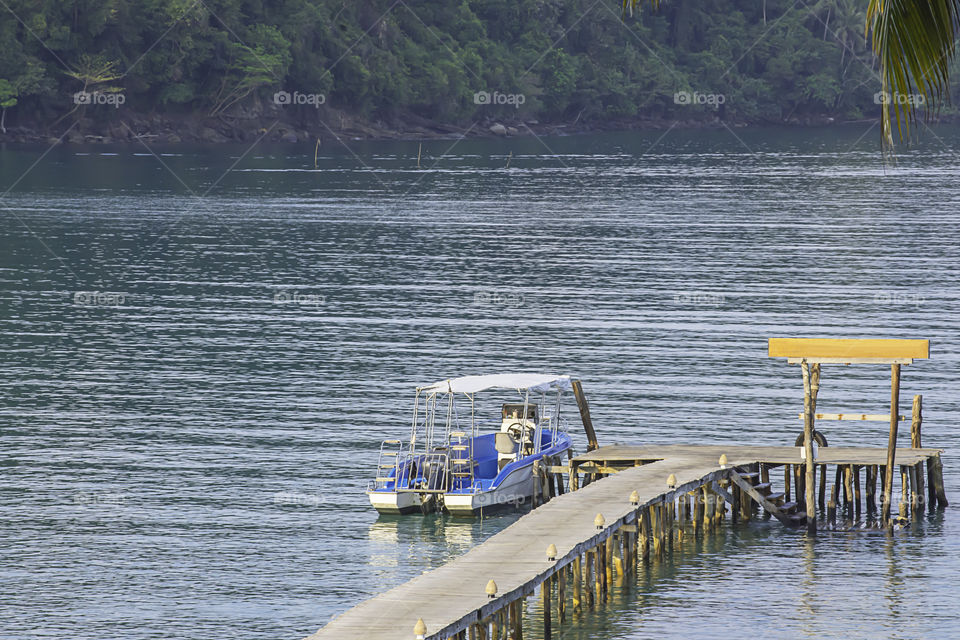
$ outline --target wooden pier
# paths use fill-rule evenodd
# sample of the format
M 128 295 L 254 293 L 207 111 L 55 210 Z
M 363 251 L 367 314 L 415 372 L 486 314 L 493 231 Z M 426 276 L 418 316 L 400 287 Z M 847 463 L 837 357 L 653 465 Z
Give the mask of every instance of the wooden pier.
M 750 519 L 765 511 L 786 524 L 806 525 L 807 467 L 798 447 L 668 446 L 613 446 L 600 447 L 567 462 L 542 467 L 542 496 L 549 501 L 462 556 L 346 611 L 307 640 L 371 640 L 404 638 L 494 640 L 528 637 L 551 638 L 553 625 L 568 623 L 570 612 L 600 606 L 606 600 L 613 577 L 633 574 L 639 564 L 670 552 L 674 542 L 686 535 L 707 535 L 725 519 Z M 851 518 L 861 515 L 861 502 L 868 517 L 877 510 L 877 487 L 887 476 L 887 448 L 822 447 L 815 460 L 814 472 L 819 478 L 819 502 L 825 523 L 847 512 Z M 939 449 L 901 448 L 895 451 L 902 482 L 900 513 L 903 519 L 924 509 L 946 506 Z M 543 630 L 523 630 L 523 603 L 539 589 L 543 607 Z M 559 476 L 570 491 L 560 495 L 552 481 Z M 825 490 L 834 469 L 830 493 Z
M 764 513 L 791 527 L 805 527 L 807 536 L 816 536 L 818 529 L 861 523 L 891 532 L 927 509 L 947 507 L 939 449 L 921 448 L 922 396 L 914 396 L 911 420 L 911 448 L 898 448 L 899 406 L 901 367 L 929 357 L 929 341 L 910 339 L 825 339 L 771 338 L 767 354 L 800 365 L 804 394 L 803 431 L 793 447 L 663 445 L 659 446 L 598 445 L 586 399 L 578 380 L 572 384 L 587 438 L 587 453 L 569 460 L 535 460 L 533 505 L 544 504 L 459 558 L 369 600 L 335 618 L 307 640 L 337 639 L 378 640 L 399 638 L 477 640 L 523 639 L 523 603 L 539 589 L 543 616 L 543 632 L 530 635 L 550 640 L 554 623 L 567 624 L 569 612 L 603 605 L 615 576 L 628 577 L 642 564 L 673 552 L 674 543 L 687 535 L 709 535 L 725 519 L 748 520 Z M 887 365 L 892 369 L 889 414 L 816 412 L 823 365 Z M 817 420 L 880 420 L 891 424 L 886 448 L 831 447 L 815 426 Z M 900 475 L 898 517 L 892 516 L 897 470 Z

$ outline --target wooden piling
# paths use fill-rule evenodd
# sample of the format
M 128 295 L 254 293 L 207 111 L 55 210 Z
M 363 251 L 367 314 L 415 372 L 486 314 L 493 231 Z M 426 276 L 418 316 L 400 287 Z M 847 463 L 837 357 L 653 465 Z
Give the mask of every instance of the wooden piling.
M 920 507 L 920 492 L 918 488 L 918 479 L 919 475 L 916 466 L 912 465 L 908 467 L 910 487 L 910 507 L 911 513 L 915 516 Z
M 852 472 L 853 492 L 855 513 L 858 518 L 861 514 L 861 502 L 862 496 L 860 482 L 860 465 L 852 465 Z
M 523 640 L 523 599 L 518 599 L 512 603 L 512 639 L 515 640 Z
M 907 500 L 909 499 L 908 478 L 908 468 L 902 464 L 900 468 L 901 476 L 901 499 L 899 505 L 899 515 L 904 518 L 908 516 L 907 505 Z
M 890 514 L 893 485 L 893 473 L 895 462 L 899 412 L 900 364 L 891 364 L 891 371 L 890 430 L 887 455 L 887 471 L 885 475 L 884 490 L 881 519 L 884 526 L 890 526 Z
M 822 511 L 825 507 L 827 482 L 827 465 L 824 464 L 819 465 L 819 481 L 818 502 L 818 506 Z
M 538 505 L 539 498 L 541 494 L 540 477 L 539 470 L 540 464 L 540 460 L 533 460 L 531 467 L 531 473 L 533 484 L 533 489 L 531 497 L 531 507 L 535 509 Z
M 582 579 L 581 556 L 577 555 L 572 564 L 572 603 L 573 611 L 576 615 L 582 612 L 581 597 L 581 585 Z
M 595 597 L 595 581 L 594 577 L 595 573 L 595 561 L 592 549 L 585 552 L 585 579 L 584 584 L 587 606 L 590 610 L 594 607 Z
M 561 624 L 566 623 L 566 568 L 562 568 L 557 574 L 558 586 L 557 601 L 558 599 L 558 619 Z
M 612 535 L 606 539 L 604 552 L 605 554 L 604 562 L 605 574 L 605 589 L 609 589 L 613 583 L 614 557 L 614 536 Z
M 645 508 L 640 511 L 641 522 L 640 541 L 640 555 L 645 560 L 649 560 L 650 550 L 651 526 L 649 508 Z
M 612 538 L 612 560 L 614 569 L 617 576 L 621 578 L 624 576 L 625 565 L 623 555 L 623 534 L 617 533 Z
M 946 498 L 942 484 L 942 465 L 939 453 L 927 459 L 927 481 L 928 503 L 931 510 L 947 506 Z
M 752 499 L 748 493 L 740 488 L 738 485 L 734 485 L 735 490 L 739 496 L 739 516 L 744 521 L 749 521 L 752 515 Z M 760 468 L 762 469 L 761 474 L 765 471 L 766 467 L 765 466 Z
M 851 465 L 843 465 L 843 504 L 845 510 L 852 508 L 853 497 L 852 482 L 852 469 Z
M 603 591 L 602 587 L 603 577 L 602 553 L 600 551 L 600 546 L 592 548 L 593 568 L 593 576 L 594 582 L 593 586 L 594 594 L 594 604 L 599 607 L 602 602 L 602 595 Z
M 939 452 L 928 460 L 928 467 L 932 462 L 933 468 L 931 474 L 931 484 L 935 486 L 936 500 L 938 508 L 948 507 L 948 502 L 945 494 L 945 490 L 942 473 L 942 463 Z
M 833 498 L 835 505 L 839 508 L 846 500 L 845 496 L 841 496 L 841 491 L 845 491 L 844 486 L 844 466 L 839 464 L 836 467 L 834 483 L 835 494 Z M 841 502 L 841 497 L 844 499 Z
M 876 512 L 876 490 L 878 471 L 878 467 L 875 465 L 868 465 L 866 475 L 866 507 L 868 514 Z
M 784 491 L 786 499 L 789 500 L 791 499 L 791 488 L 792 484 L 791 480 L 792 470 L 792 465 L 788 464 L 784 464 Z
M 551 640 L 552 635 L 551 622 L 551 595 L 550 578 L 547 578 L 541 585 L 543 614 L 544 640 Z
M 812 382 L 810 378 L 808 361 L 802 360 L 801 367 L 805 391 L 804 398 L 804 442 L 805 464 L 805 485 L 806 521 L 808 534 L 816 534 L 816 509 L 814 492 L 815 488 L 813 442 L 814 418 Z M 815 365 L 818 374 L 820 365 Z
M 652 549 L 652 555 L 659 557 L 660 553 L 660 548 L 659 519 L 656 505 L 651 505 L 648 510 L 648 514 L 650 522 Z
M 915 395 L 913 399 L 911 429 L 911 448 L 921 448 L 922 406 L 922 395 Z
M 715 522 L 715 502 L 708 486 L 704 484 L 702 491 L 705 504 L 704 525 L 704 530 L 712 530 Z

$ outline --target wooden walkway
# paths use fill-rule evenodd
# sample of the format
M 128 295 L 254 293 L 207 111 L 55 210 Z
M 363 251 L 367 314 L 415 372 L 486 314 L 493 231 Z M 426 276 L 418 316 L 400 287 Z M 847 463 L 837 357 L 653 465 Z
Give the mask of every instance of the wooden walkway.
M 450 638 L 487 619 L 505 621 L 504 610 L 513 621 L 516 603 L 533 594 L 537 586 L 559 574 L 561 586 L 565 575 L 576 575 L 579 586 L 581 557 L 586 561 L 588 581 L 592 558 L 597 558 L 599 575 L 611 570 L 598 555 L 586 555 L 605 543 L 611 549 L 607 540 L 623 529 L 635 549 L 638 519 L 645 508 L 668 503 L 689 492 L 728 479 L 733 469 L 719 467 L 718 458 L 725 453 L 729 466 L 801 464 L 798 447 L 759 447 L 671 445 L 643 447 L 616 445 L 601 448 L 572 460 L 569 469 L 611 475 L 577 490 L 557 496 L 459 558 L 366 601 L 335 618 L 307 640 L 369 640 L 415 638 L 413 631 L 418 619 L 424 619 L 427 639 Z M 886 448 L 821 448 L 816 464 L 880 466 L 886 463 Z M 939 458 L 940 449 L 903 449 L 896 450 L 896 464 L 908 467 Z M 491 579 L 498 585 L 495 597 L 488 597 L 485 588 Z M 551 544 L 558 550 L 555 559 L 548 559 L 546 551 Z M 594 526 L 598 512 L 604 519 L 603 527 Z M 636 490 L 639 504 L 631 504 L 630 495 Z M 675 475 L 674 487 L 666 486 L 669 475 Z M 574 562 L 575 571 L 560 572 Z M 574 473 L 569 484 L 576 486 Z

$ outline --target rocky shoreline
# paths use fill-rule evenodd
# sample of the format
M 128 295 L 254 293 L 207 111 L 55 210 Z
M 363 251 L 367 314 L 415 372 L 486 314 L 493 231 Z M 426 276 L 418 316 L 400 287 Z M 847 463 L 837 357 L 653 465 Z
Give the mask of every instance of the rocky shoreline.
M 50 125 L 30 121 L 18 123 L 8 116 L 5 134 L 0 132 L 0 143 L 83 144 L 176 144 L 185 143 L 208 144 L 269 142 L 282 143 L 347 140 L 416 140 L 494 137 L 565 135 L 608 131 L 712 128 L 775 124 L 799 126 L 820 126 L 835 123 L 829 116 L 778 123 L 768 122 L 722 122 L 716 118 L 683 121 L 649 117 L 622 118 L 599 121 L 541 122 L 534 120 L 499 120 L 494 118 L 462 125 L 437 122 L 408 113 L 390 120 L 358 118 L 342 110 L 323 108 L 304 113 L 279 111 L 271 113 L 241 112 L 211 118 L 196 114 L 142 113 L 125 109 L 109 115 L 80 113 L 74 118 Z

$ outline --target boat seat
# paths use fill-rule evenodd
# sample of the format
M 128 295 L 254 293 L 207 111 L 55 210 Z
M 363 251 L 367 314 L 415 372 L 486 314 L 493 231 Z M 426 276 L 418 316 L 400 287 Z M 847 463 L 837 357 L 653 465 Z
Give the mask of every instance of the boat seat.
M 515 454 L 517 449 L 517 443 L 508 433 L 502 432 L 497 432 L 495 435 L 495 448 L 499 454 L 510 455 Z

